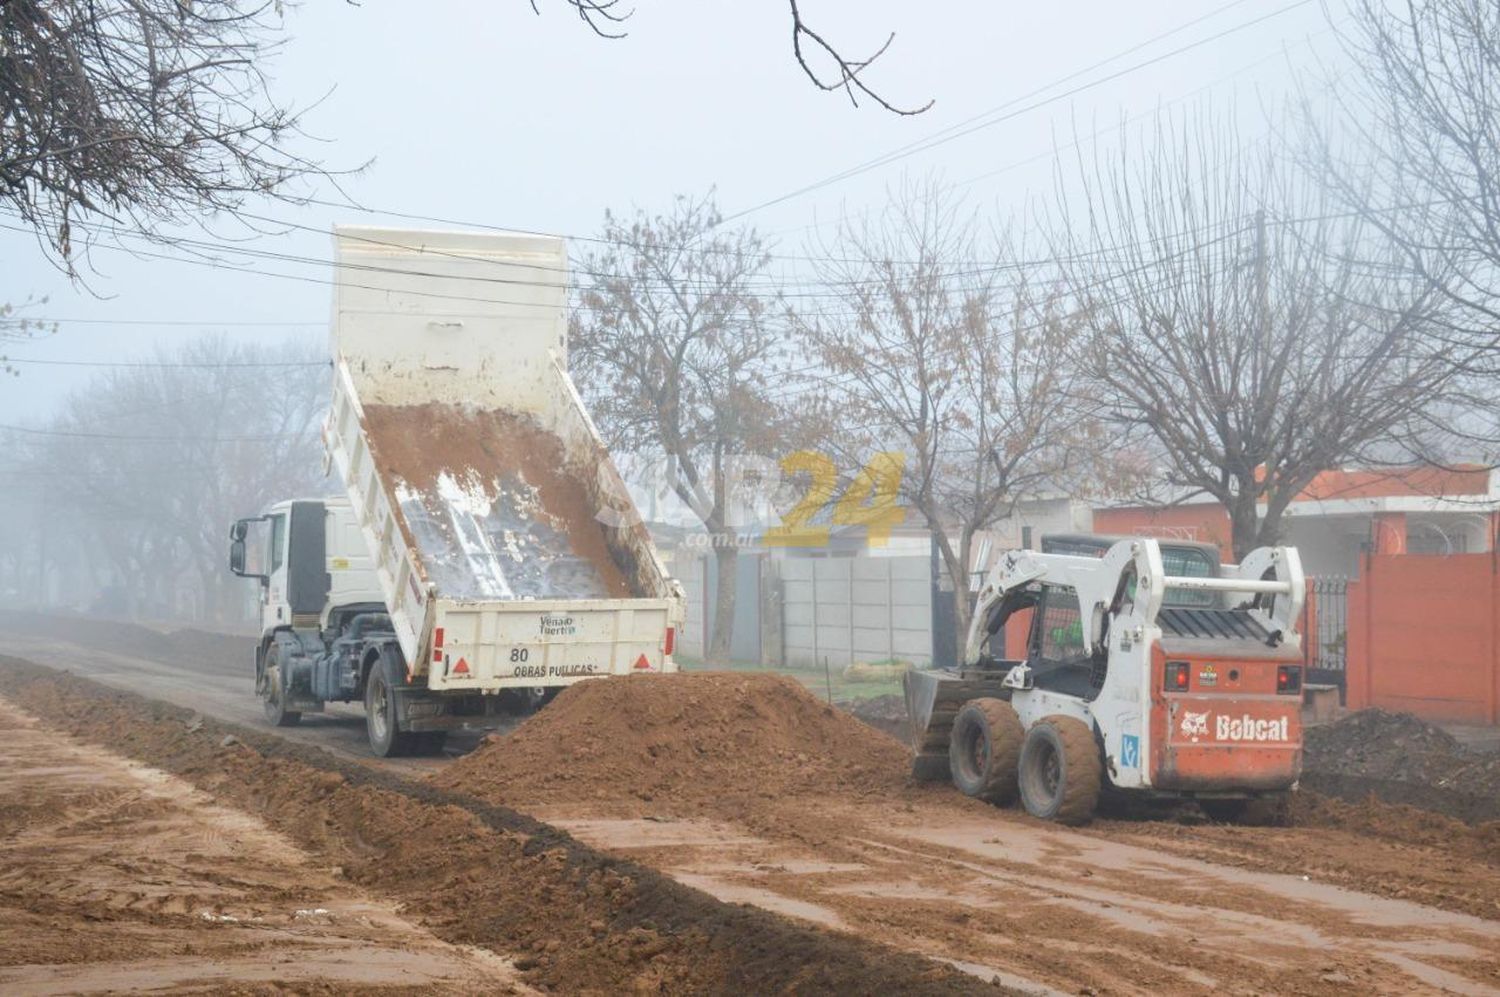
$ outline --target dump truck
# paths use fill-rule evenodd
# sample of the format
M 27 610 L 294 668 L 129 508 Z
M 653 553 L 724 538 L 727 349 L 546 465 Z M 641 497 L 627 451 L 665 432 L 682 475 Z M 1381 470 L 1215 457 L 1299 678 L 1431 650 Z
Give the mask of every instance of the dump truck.
M 370 748 L 379 756 L 438 749 L 449 730 L 537 704 L 564 686 L 600 677 L 675 671 L 674 644 L 686 612 L 682 589 L 667 573 L 567 370 L 566 251 L 562 239 L 526 234 L 442 232 L 343 227 L 335 230 L 336 275 L 332 330 L 332 402 L 324 425 L 325 473 L 336 473 L 343 496 L 282 501 L 231 526 L 230 569 L 260 582 L 261 636 L 254 657 L 256 689 L 271 724 L 291 725 L 330 702 L 364 702 Z
M 1295 547 L 1260 547 L 1236 565 L 1223 565 L 1215 546 L 1144 538 L 1071 535 L 1043 539 L 1041 551 L 1014 549 L 1000 556 L 979 591 L 962 661 L 958 668 L 911 672 L 904 679 L 917 780 L 950 780 L 961 792 L 1003 806 L 1018 800 L 1032 816 L 1074 824 L 1090 820 L 1103 792 L 1141 798 L 1193 799 L 1212 819 L 1276 820 L 1301 773 L 1302 654 L 1297 626 L 1306 587 Z M 1007 659 L 1003 645 L 1008 620 L 1029 611 L 1024 658 Z

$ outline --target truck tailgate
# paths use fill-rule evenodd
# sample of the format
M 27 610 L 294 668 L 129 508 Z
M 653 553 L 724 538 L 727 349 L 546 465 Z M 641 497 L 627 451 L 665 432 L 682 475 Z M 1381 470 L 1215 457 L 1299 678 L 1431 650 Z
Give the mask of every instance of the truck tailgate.
M 629 599 L 625 600 L 544 600 L 472 603 L 439 601 L 436 608 L 433 658 L 428 674 L 428 687 L 435 690 L 495 691 L 506 688 L 554 686 L 594 676 L 675 670 L 668 653 L 675 603 L 669 599 Z

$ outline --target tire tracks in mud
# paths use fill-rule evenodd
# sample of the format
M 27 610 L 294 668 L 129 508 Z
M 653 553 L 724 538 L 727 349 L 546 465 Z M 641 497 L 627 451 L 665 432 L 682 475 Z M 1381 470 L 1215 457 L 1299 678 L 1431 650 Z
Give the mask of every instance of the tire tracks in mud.
M 340 869 L 354 883 L 404 904 L 404 911 L 446 941 L 477 946 L 510 956 L 528 985 L 571 992 L 752 992 L 929 993 L 1006 992 L 946 965 L 866 940 L 790 920 L 751 906 L 727 904 L 634 861 L 606 854 L 522 813 L 335 757 L 317 748 L 223 722 L 25 661 L 0 655 L 0 695 L 56 728 L 178 776 L 233 806 L 248 811 Z

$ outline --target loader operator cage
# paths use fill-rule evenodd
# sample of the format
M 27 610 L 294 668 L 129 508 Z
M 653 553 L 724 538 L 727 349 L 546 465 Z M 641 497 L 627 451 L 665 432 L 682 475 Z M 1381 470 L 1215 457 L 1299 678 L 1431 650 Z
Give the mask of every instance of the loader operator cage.
M 1163 566 L 1168 576 L 1198 577 L 1215 577 L 1220 563 L 1217 547 L 1209 544 L 1192 541 L 1158 540 Z M 1041 552 L 1102 558 L 1112 545 L 1127 537 L 1087 534 L 1044 535 L 1041 542 Z M 1212 608 L 1218 605 L 1218 595 L 1210 591 L 1190 590 L 1168 587 L 1163 598 L 1163 606 Z M 1127 598 L 1134 598 L 1134 577 L 1128 581 Z

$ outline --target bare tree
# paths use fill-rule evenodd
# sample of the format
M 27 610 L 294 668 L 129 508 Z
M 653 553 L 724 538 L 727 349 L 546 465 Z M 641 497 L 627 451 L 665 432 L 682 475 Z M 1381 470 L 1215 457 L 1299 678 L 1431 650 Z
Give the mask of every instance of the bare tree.
M 1078 345 L 1081 363 L 1126 439 L 1143 434 L 1158 451 L 1172 495 L 1209 494 L 1229 511 L 1235 556 L 1280 539 L 1286 507 L 1319 472 L 1357 461 L 1386 460 L 1417 447 L 1421 418 L 1445 400 L 1459 356 L 1446 336 L 1442 302 L 1430 283 L 1408 274 L 1390 243 L 1301 181 L 1276 149 L 1248 150 L 1235 144 L 1232 129 L 1202 119 L 1178 129 L 1163 123 L 1138 158 L 1099 152 L 1092 163 L 1079 162 L 1083 195 L 1070 214 L 1083 220 L 1059 254 L 1088 332 Z
M 321 172 L 316 165 L 286 147 L 297 125 L 298 111 L 271 98 L 262 67 L 276 48 L 283 4 L 260 0 L 8 0 L 0 6 L 0 199 L 37 231 L 53 253 L 71 267 L 75 226 L 99 219 L 148 234 L 197 214 L 237 208 L 251 195 L 283 195 L 294 179 Z
M 76 232 L 106 219 L 111 228 L 153 234 L 182 221 L 217 211 L 235 212 L 249 196 L 290 197 L 295 179 L 324 174 L 320 165 L 290 149 L 288 140 L 296 134 L 300 110 L 272 97 L 263 67 L 279 46 L 284 4 L 275 0 L 8 0 L 0 5 L 0 200 L 34 228 L 54 256 L 71 270 Z M 867 85 L 864 73 L 892 41 L 864 59 L 850 59 L 806 23 L 795 0 L 790 0 L 793 52 L 809 78 L 820 87 L 868 97 L 891 111 L 905 114 Z M 615 0 L 565 0 L 594 31 L 609 38 L 629 15 Z M 815 66 L 819 58 L 833 67 L 832 79 Z
M 919 107 L 911 108 L 898 107 L 869 87 L 861 76 L 875 61 L 887 52 L 895 37 L 894 33 L 889 34 L 883 44 L 871 54 L 861 58 L 852 58 L 844 55 L 820 33 L 810 27 L 804 19 L 797 0 L 789 0 L 793 24 L 792 29 L 794 54 L 805 74 L 819 88 L 826 91 L 843 90 L 854 106 L 858 106 L 859 95 L 864 95 L 886 110 L 901 115 L 913 115 L 923 113 L 933 105 L 932 99 Z M 834 69 L 836 76 L 828 78 L 809 61 L 809 51 L 815 53 L 812 58 L 822 57 Z
M 35 316 L 33 310 L 46 304 L 48 299 L 44 297 L 39 299 L 27 299 L 19 304 L 0 302 L 0 343 L 24 343 L 56 332 L 57 324 Z M 18 375 L 19 371 L 4 353 L 0 353 L 0 373 Z
M 888 111 L 901 115 L 920 114 L 932 106 L 932 100 L 917 108 L 899 108 L 870 86 L 862 77 L 872 64 L 888 51 L 895 38 L 894 33 L 888 34 L 884 42 L 870 54 L 862 57 L 849 56 L 837 45 L 809 25 L 800 8 L 798 0 L 788 0 L 792 24 L 792 45 L 795 58 L 808 79 L 823 91 L 843 91 L 856 107 L 861 95 Z M 566 0 L 582 20 L 601 36 L 609 38 L 623 37 L 623 26 L 632 11 L 620 8 L 620 0 Z M 537 0 L 531 0 L 532 10 L 541 13 Z
M 736 524 L 731 519 L 734 461 L 745 455 L 768 455 L 777 448 L 786 416 L 771 400 L 769 389 L 783 355 L 784 336 L 768 318 L 773 300 L 764 299 L 756 284 L 770 262 L 766 245 L 752 229 L 719 227 L 720 215 L 710 199 L 678 198 L 671 213 L 651 217 L 640 211 L 629 221 L 607 212 L 597 251 L 583 257 L 577 269 L 581 289 L 572 319 L 572 363 L 595 418 L 612 449 L 665 453 L 675 465 L 671 487 L 700 519 L 715 551 L 717 595 L 710 658 L 728 660 L 735 598 Z
M 0 437 L 28 442 L 24 466 L 48 485 L 49 508 L 57 523 L 70 522 L 83 529 L 88 541 L 69 550 L 53 548 L 52 558 L 81 558 L 85 572 L 115 590 L 119 611 L 139 616 L 171 616 L 223 622 L 234 620 L 241 587 L 224 569 L 227 523 L 280 499 L 327 492 L 330 486 L 320 475 L 319 421 L 326 401 L 327 362 L 307 348 L 246 346 L 209 336 L 134 366 L 107 371 L 65 401 L 61 415 L 49 425 L 31 433 L 0 432 Z
M 1326 127 L 1309 108 L 1304 115 L 1313 136 L 1313 164 L 1347 208 L 1361 213 L 1369 225 L 1403 248 L 1406 261 L 1438 291 L 1471 313 L 1466 327 L 1477 342 L 1492 349 L 1500 346 L 1500 7 L 1490 0 L 1411 0 L 1393 5 L 1383 0 L 1353 0 L 1351 18 L 1339 30 L 1346 49 L 1363 74 L 1331 89 L 1338 128 Z M 1499 369 L 1491 357 L 1488 372 Z
M 967 593 L 974 537 L 1010 513 L 1018 500 L 1060 487 L 1091 453 L 1090 421 L 1076 410 L 1066 347 L 1075 327 L 1045 283 L 1035 282 L 1002 246 L 986 246 L 971 206 L 929 182 L 909 185 L 897 193 L 888 209 L 873 219 L 845 220 L 819 268 L 832 304 L 800 313 L 800 326 L 826 374 L 812 375 L 812 387 L 830 414 L 826 444 L 846 467 L 857 466 L 873 452 L 899 450 L 907 455 L 897 491 L 931 531 L 955 593 Z M 963 597 L 955 599 L 959 638 L 968 630 L 970 603 Z M 994 266 L 975 266 L 981 258 L 995 258 Z

